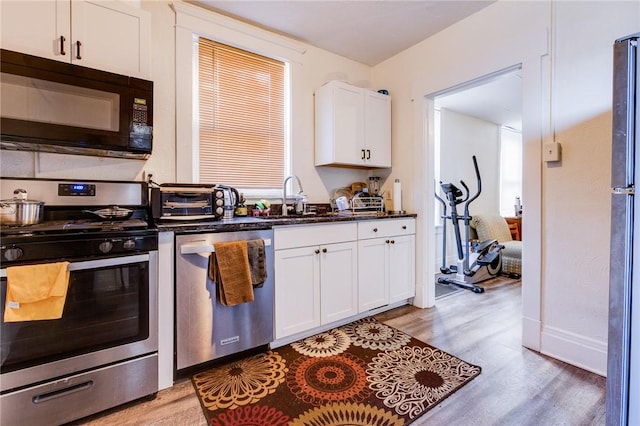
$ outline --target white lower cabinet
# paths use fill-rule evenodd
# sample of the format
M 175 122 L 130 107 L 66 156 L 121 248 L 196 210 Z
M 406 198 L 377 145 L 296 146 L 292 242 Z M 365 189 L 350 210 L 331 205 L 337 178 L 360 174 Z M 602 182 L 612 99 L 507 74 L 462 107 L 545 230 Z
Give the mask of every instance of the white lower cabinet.
M 415 293 L 415 219 L 404 219 L 390 220 L 364 221 L 358 223 L 358 241 L 359 289 L 358 295 L 360 312 L 373 309 L 413 297 Z
M 275 318 L 276 340 L 357 314 L 358 310 L 357 240 L 357 226 L 354 222 L 346 224 L 322 224 L 293 227 L 274 227 L 275 265 Z
M 398 301 L 407 299 L 415 296 L 415 235 L 407 235 L 403 236 L 394 236 L 390 237 L 390 243 L 388 252 L 389 266 L 389 303 L 393 303 Z
M 359 310 L 360 312 L 377 308 L 389 304 L 389 292 L 387 276 L 389 275 L 389 262 L 387 258 L 388 245 L 383 238 L 362 240 L 358 242 L 359 284 Z
M 309 331 L 317 327 L 351 317 L 364 312 L 410 298 L 415 295 L 415 219 L 403 219 L 364 220 L 355 222 L 274 227 L 275 268 L 275 328 L 276 340 Z

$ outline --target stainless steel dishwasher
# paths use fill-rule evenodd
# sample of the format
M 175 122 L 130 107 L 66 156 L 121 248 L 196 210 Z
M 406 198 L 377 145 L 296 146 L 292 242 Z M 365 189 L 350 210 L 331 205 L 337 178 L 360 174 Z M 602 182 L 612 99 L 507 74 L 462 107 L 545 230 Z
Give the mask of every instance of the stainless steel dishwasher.
M 177 371 L 225 356 L 270 343 L 273 339 L 274 305 L 273 230 L 265 230 L 176 235 L 176 280 L 175 284 L 176 310 L 176 367 Z M 214 243 L 230 241 L 264 239 L 267 269 L 267 279 L 262 287 L 254 288 L 254 301 L 233 306 L 221 305 L 217 293 L 216 285 L 208 276 L 208 262 Z

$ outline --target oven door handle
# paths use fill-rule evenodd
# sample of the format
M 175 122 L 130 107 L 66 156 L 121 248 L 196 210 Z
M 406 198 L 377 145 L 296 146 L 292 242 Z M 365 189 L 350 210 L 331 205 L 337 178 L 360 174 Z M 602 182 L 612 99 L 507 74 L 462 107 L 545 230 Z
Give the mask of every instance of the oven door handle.
M 180 254 L 202 254 L 213 253 L 215 250 L 213 245 L 203 240 L 197 241 L 191 243 L 187 243 L 180 246 Z M 264 239 L 265 246 L 271 246 L 272 242 L 271 239 Z
M 73 262 L 68 265 L 68 269 L 70 272 L 114 266 L 131 264 L 149 261 L 149 253 L 136 255 L 93 260 L 77 262 Z M 0 269 L 0 278 L 6 278 L 6 268 Z

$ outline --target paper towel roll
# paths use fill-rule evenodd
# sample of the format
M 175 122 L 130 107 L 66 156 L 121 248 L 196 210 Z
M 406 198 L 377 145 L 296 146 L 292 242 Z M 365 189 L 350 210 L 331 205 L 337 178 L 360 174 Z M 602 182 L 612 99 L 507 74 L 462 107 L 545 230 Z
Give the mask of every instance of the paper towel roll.
M 393 211 L 398 212 L 402 211 L 402 191 L 401 184 L 399 179 L 395 179 L 393 187 Z

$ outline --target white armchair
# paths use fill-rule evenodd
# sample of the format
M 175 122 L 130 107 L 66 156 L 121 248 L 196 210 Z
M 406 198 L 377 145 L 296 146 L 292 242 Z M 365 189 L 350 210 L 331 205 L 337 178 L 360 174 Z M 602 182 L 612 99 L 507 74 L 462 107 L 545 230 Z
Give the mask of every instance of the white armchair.
M 496 215 L 474 214 L 469 226 L 475 231 L 479 241 L 494 239 L 505 247 L 502 251 L 502 271 L 506 273 L 512 273 L 521 274 L 522 242 L 513 240 L 509 226 L 503 217 Z

